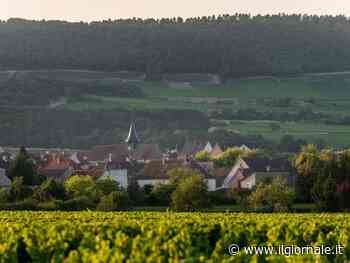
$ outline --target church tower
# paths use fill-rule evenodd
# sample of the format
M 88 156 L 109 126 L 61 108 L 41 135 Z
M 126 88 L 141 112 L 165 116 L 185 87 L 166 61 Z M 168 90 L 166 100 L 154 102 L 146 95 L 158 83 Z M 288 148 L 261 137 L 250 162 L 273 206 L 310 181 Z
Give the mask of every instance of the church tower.
M 139 144 L 140 140 L 138 136 L 134 122 L 131 122 L 128 135 L 125 141 L 128 145 L 129 146 L 129 150 L 134 150 L 138 144 Z

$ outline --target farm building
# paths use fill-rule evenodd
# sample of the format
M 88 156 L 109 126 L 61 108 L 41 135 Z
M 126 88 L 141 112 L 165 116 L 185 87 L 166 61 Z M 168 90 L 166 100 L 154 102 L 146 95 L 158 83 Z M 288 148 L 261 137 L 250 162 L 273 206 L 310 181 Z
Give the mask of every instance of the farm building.
M 281 176 L 285 178 L 289 184 L 294 184 L 294 172 L 292 167 L 290 163 L 287 159 L 283 158 L 278 158 L 272 159 L 265 157 L 251 157 L 249 158 L 238 158 L 234 166 L 229 170 L 220 170 L 221 174 L 217 173 L 219 178 L 221 178 L 222 184 L 218 188 L 223 189 L 234 188 L 251 189 L 255 186 L 260 182 L 271 179 L 277 176 Z M 226 176 L 224 172 L 228 172 Z

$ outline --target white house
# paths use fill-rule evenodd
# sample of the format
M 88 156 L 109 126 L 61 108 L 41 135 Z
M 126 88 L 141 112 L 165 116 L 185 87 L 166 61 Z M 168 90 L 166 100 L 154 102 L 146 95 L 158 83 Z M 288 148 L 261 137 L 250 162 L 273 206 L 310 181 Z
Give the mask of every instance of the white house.
M 149 178 L 151 179 L 138 179 L 137 182 L 140 187 L 143 187 L 147 185 L 151 185 L 153 186 L 161 184 L 165 184 L 169 183 L 169 179 L 153 179 Z M 207 184 L 207 187 L 208 191 L 215 191 L 216 189 L 216 179 L 214 178 L 206 178 L 205 180 Z
M 112 179 L 117 182 L 118 182 L 119 186 L 125 189 L 127 189 L 128 185 L 128 170 L 125 168 L 121 168 L 119 169 L 107 169 L 104 173 L 99 179 L 107 178 L 107 177 Z
M 0 169 L 0 187 L 3 188 L 10 188 L 11 186 L 11 181 L 6 175 L 6 170 L 1 168 Z
M 250 158 L 238 158 L 235 164 L 227 175 L 223 181 L 222 185 L 217 188 L 220 189 L 236 188 L 247 189 L 252 189 L 258 182 L 263 180 L 267 178 L 272 178 L 278 176 L 284 176 L 287 180 L 292 178 L 293 176 L 290 163 L 287 159 L 279 158 L 272 159 L 265 157 L 252 157 Z
M 254 176 L 254 178 L 255 178 L 255 174 L 250 174 L 248 175 L 249 168 L 250 168 L 243 159 L 239 158 L 238 159 L 223 182 L 222 186 L 219 188 L 246 188 L 251 189 L 254 185 L 255 187 L 255 179 L 248 179 L 248 177 Z M 242 182 L 246 182 L 242 184 L 241 185 Z
M 208 152 L 206 153 L 211 153 L 213 149 L 213 148 L 210 142 L 207 142 L 206 146 L 204 147 L 204 151 Z

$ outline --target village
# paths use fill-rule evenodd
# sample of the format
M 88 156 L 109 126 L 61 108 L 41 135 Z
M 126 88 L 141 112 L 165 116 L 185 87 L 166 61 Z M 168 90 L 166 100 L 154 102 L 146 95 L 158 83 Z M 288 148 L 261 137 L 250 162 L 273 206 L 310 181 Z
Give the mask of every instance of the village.
M 75 175 L 84 176 L 89 176 L 96 180 L 108 178 L 117 182 L 120 188 L 126 190 L 132 182 L 136 182 L 140 188 L 151 187 L 169 182 L 169 171 L 176 168 L 187 168 L 195 171 L 204 178 L 209 192 L 221 191 L 227 189 L 245 189 L 252 190 L 259 182 L 279 176 L 283 176 L 290 186 L 294 186 L 295 173 L 290 162 L 285 158 L 273 158 L 265 156 L 255 155 L 237 158 L 232 165 L 215 166 L 213 160 L 224 153 L 219 144 L 190 142 L 185 143 L 181 149 L 176 148 L 162 152 L 158 144 L 142 144 L 135 125 L 132 121 L 125 143 L 108 145 L 96 145 L 89 150 L 51 149 L 27 148 L 26 150 L 35 165 L 38 174 L 60 183 L 64 183 L 69 178 Z M 0 147 L 0 187 L 7 188 L 11 187 L 11 181 L 7 176 L 11 161 L 15 159 L 19 149 L 11 147 Z M 243 145 L 235 147 L 244 152 L 252 151 L 248 146 Z M 199 152 L 210 157 L 205 160 L 197 157 Z

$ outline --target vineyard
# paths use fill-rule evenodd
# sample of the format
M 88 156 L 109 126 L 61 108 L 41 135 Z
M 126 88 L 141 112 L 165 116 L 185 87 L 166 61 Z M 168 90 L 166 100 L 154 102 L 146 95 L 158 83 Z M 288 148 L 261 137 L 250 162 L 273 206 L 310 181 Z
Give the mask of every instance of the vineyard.
M 349 215 L 341 214 L 255 214 L 233 213 L 190 213 L 192 214 L 166 212 L 162 213 L 150 212 L 113 212 L 109 213 L 95 212 L 0 212 L 0 262 L 267 262 L 348 262 L 350 258 L 350 234 Z M 248 246 L 273 246 L 282 245 L 309 246 L 318 246 L 325 245 L 334 247 L 339 244 L 345 247 L 342 254 L 323 256 L 313 254 L 284 256 L 280 255 L 246 255 L 242 249 L 235 257 L 230 255 L 228 248 L 233 243 L 242 248 Z

